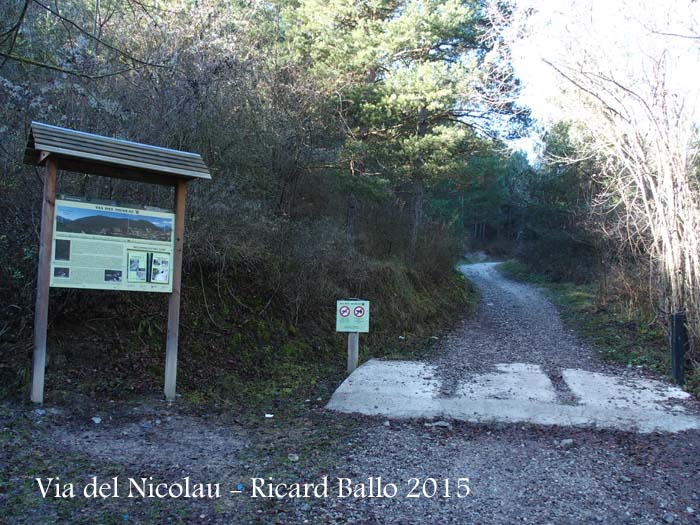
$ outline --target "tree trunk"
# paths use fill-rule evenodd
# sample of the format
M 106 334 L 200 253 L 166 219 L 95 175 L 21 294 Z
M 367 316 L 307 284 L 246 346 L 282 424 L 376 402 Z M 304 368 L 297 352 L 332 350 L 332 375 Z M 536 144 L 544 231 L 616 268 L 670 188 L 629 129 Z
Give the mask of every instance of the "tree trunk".
M 424 212 L 424 188 L 420 182 L 414 182 L 412 209 L 412 219 L 410 240 L 409 249 L 410 260 L 415 261 L 416 257 L 419 232 L 423 222 Z
M 348 246 L 350 250 L 354 250 L 355 228 L 357 215 L 358 203 L 357 197 L 352 191 L 348 196 L 347 204 L 346 225 L 346 235 Z
M 420 175 L 423 160 L 420 155 L 416 158 L 413 188 L 412 219 L 409 249 L 409 257 L 414 262 L 416 258 L 419 231 L 422 225 L 424 213 L 424 190 Z M 416 129 L 416 134 L 419 138 L 425 136 L 427 129 L 427 119 L 428 113 L 426 107 L 422 107 L 419 111 Z

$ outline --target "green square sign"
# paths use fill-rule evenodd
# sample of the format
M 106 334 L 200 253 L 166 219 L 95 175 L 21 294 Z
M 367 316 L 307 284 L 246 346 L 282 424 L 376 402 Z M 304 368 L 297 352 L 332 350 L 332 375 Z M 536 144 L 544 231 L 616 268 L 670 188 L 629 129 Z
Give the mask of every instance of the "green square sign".
M 338 300 L 336 310 L 336 332 L 361 332 L 365 333 L 369 332 L 369 301 L 361 300 Z

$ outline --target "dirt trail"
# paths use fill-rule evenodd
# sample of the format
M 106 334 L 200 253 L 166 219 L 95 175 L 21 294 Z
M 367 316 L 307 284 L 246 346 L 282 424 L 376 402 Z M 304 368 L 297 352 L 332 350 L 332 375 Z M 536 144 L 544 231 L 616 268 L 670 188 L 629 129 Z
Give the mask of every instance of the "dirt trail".
M 343 382 L 327 405 L 330 410 L 398 418 L 444 418 L 479 423 L 498 422 L 590 427 L 645 432 L 700 429 L 700 409 L 687 393 L 663 381 L 654 380 L 638 368 L 604 365 L 589 346 L 581 343 L 572 332 L 564 327 L 555 308 L 536 287 L 513 282 L 497 273 L 494 262 L 463 266 L 462 270 L 481 291 L 482 299 L 475 316 L 464 322 L 443 339 L 435 356 L 429 362 L 369 360 Z
M 700 505 L 700 432 L 693 430 L 674 434 L 638 434 L 607 430 L 511 424 L 430 423 L 390 421 L 380 424 L 376 419 L 365 418 L 366 434 L 342 462 L 352 464 L 352 471 L 362 475 L 381 475 L 388 480 L 410 477 L 470 477 L 474 490 L 467 500 L 418 499 L 406 502 L 364 501 L 352 507 L 343 501 L 322 508 L 321 516 L 340 516 L 344 511 L 364 516 L 356 522 L 513 524 L 518 523 L 551 524 L 607 523 L 614 524 L 700 523 L 697 515 Z M 459 382 L 470 376 L 491 371 L 496 363 L 520 362 L 541 365 L 553 382 L 560 402 L 577 402 L 561 376 L 562 369 L 573 368 L 612 374 L 633 380 L 642 374 L 639 370 L 599 363 L 593 350 L 563 325 L 555 308 L 536 287 L 511 281 L 497 272 L 492 262 L 462 266 L 462 270 L 480 290 L 482 299 L 474 317 L 464 321 L 440 342 L 438 353 L 430 363 L 436 365 L 444 396 L 450 395 Z M 697 411 L 696 401 L 688 408 Z
M 526 362 L 541 365 L 547 369 L 582 368 L 601 371 L 607 369 L 595 360 L 590 348 L 578 341 L 571 331 L 563 326 L 556 308 L 546 299 L 541 291 L 530 285 L 513 281 L 505 277 L 496 270 L 497 263 L 488 262 L 462 266 L 460 270 L 477 286 L 481 295 L 481 300 L 473 317 L 465 321 L 443 341 L 441 357 L 450 361 L 449 366 L 458 366 L 460 374 L 487 368 L 496 363 L 513 362 Z
M 169 407 L 159 400 L 144 400 L 138 404 L 119 402 L 106 406 L 84 399 L 38 414 L 33 407 L 0 406 L 0 471 L 7 473 L 0 481 L 0 503 L 6 523 L 253 523 L 458 524 L 509 525 L 517 523 L 544 524 L 699 524 L 700 507 L 700 431 L 687 431 L 674 434 L 640 434 L 597 429 L 517 424 L 475 424 L 453 421 L 401 420 L 333 413 L 323 408 L 327 399 L 298 402 L 307 411 L 287 418 L 279 406 L 274 418 L 238 419 L 234 413 L 201 411 L 183 401 Z M 463 322 L 443 339 L 433 361 L 449 390 L 457 379 L 491 369 L 495 363 L 520 362 L 540 364 L 552 378 L 563 368 L 574 367 L 597 371 L 613 369 L 596 362 L 595 353 L 563 327 L 554 308 L 535 287 L 512 282 L 496 273 L 491 263 L 468 266 L 463 270 L 481 290 L 482 302 L 474 318 Z M 53 501 L 40 499 L 33 477 L 54 475 L 81 483 L 95 475 L 102 479 L 151 476 L 160 481 L 177 481 L 188 475 L 200 482 L 220 482 L 227 492 L 241 482 L 243 493 L 210 500 L 135 500 L 123 499 Z M 251 477 L 271 478 L 275 483 L 316 482 L 329 478 L 328 497 L 250 499 Z M 396 484 L 395 497 L 337 497 L 337 477 L 350 478 L 354 484 L 376 482 Z M 469 478 L 470 495 L 459 499 L 456 488 L 460 478 Z M 406 498 L 414 484 L 418 480 L 418 497 Z M 430 495 L 433 482 L 439 489 L 433 497 L 425 497 L 423 486 Z M 90 420 L 96 413 L 103 418 L 99 425 Z M 634 370 L 617 369 L 618 374 L 635 374 Z M 446 478 L 450 484 L 449 497 L 445 497 Z
M 546 299 L 541 291 L 530 285 L 516 282 L 505 277 L 496 270 L 497 263 L 485 262 L 459 268 L 479 289 L 481 300 L 473 317 L 464 321 L 441 341 L 434 363 L 438 366 L 446 396 L 452 393 L 458 382 L 476 372 L 492 371 L 494 364 L 518 362 L 541 365 L 562 398 L 572 400 L 572 395 L 561 377 L 561 369 L 572 368 L 603 372 L 631 373 L 619 367 L 613 367 L 599 362 L 590 347 L 578 340 L 570 330 L 563 326 L 556 308 Z

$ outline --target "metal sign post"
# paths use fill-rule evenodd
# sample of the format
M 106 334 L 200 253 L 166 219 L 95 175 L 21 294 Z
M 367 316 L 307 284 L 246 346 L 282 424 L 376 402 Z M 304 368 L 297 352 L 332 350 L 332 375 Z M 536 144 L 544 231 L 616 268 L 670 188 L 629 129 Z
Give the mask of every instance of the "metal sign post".
M 674 313 L 672 316 L 672 374 L 674 379 L 680 386 L 684 385 L 685 348 L 687 343 L 687 336 L 685 324 L 685 315 L 682 313 Z
M 369 333 L 369 301 L 352 299 L 353 300 L 338 300 L 336 308 L 336 332 L 348 332 L 348 347 L 347 368 L 348 374 L 352 373 L 358 366 L 359 350 L 359 332 Z

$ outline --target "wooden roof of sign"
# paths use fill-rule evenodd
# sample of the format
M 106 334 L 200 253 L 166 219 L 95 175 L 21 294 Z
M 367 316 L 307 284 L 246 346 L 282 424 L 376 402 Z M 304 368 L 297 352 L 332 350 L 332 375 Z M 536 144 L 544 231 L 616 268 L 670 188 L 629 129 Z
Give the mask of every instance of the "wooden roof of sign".
M 165 185 L 175 185 L 179 179 L 193 180 L 198 179 L 211 179 L 210 172 L 199 154 L 175 150 L 92 134 L 32 121 L 24 159 L 27 164 L 43 164 L 49 155 L 58 159 L 61 169 Z

